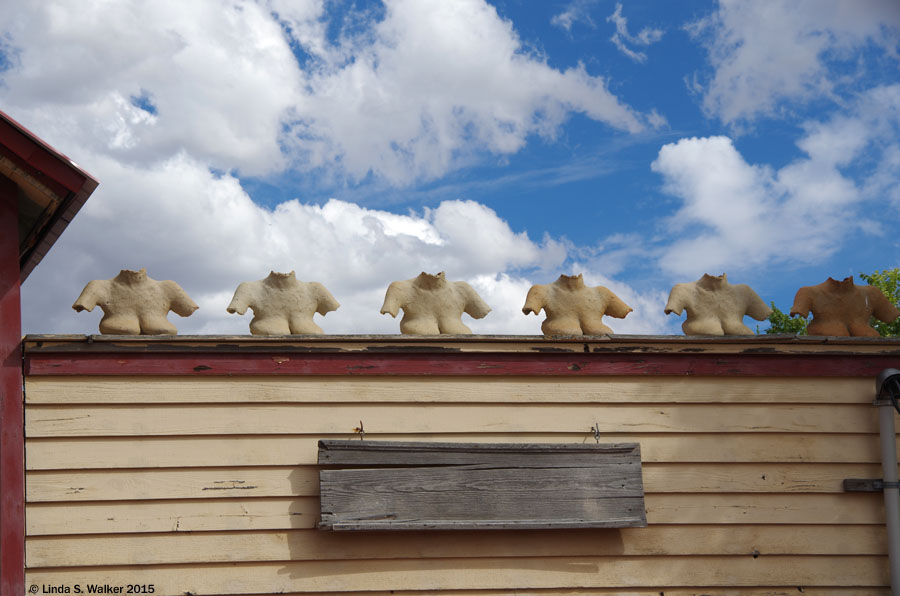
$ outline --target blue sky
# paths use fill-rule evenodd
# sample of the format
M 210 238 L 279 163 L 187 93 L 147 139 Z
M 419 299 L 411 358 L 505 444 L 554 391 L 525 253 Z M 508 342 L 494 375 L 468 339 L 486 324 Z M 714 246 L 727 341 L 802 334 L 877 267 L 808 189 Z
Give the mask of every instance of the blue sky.
M 787 310 L 798 287 L 900 265 L 896 231 L 900 211 L 900 3 L 891 1 L 642 2 L 583 0 L 553 2 L 461 0 L 191 2 L 122 2 L 26 2 L 0 14 L 0 107 L 98 177 L 102 185 L 23 289 L 25 332 L 95 333 L 100 312 L 76 314 L 70 306 L 87 281 L 145 266 L 152 278 L 177 280 L 202 307 L 189 320 L 170 315 L 182 333 L 246 333 L 248 319 L 224 312 L 237 283 L 285 270 L 326 285 L 343 306 L 319 322 L 328 333 L 395 333 L 398 322 L 377 313 L 389 282 L 437 270 L 472 283 L 494 310 L 483 321 L 466 321 L 477 333 L 538 333 L 541 318 L 520 314 L 527 288 L 564 274 L 584 273 L 587 283 L 608 286 L 635 309 L 625 320 L 606 321 L 618 333 L 680 333 L 681 318 L 662 314 L 671 285 L 722 272 Z

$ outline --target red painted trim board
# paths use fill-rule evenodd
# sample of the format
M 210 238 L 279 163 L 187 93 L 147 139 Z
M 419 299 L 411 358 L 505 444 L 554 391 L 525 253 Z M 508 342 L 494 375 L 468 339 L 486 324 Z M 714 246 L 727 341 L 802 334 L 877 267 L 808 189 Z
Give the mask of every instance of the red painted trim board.
M 22 357 L 18 238 L 18 220 L 17 189 L 10 180 L 0 175 L 0 596 L 23 596 L 24 590 L 24 423 L 22 377 Z
M 26 375 L 188 375 L 211 376 L 246 375 L 352 375 L 581 376 L 634 375 L 802 377 L 807 376 L 844 377 L 875 377 L 883 368 L 900 367 L 900 355 L 768 354 L 634 354 L 483 353 L 449 352 L 408 354 L 400 353 L 358 352 L 264 353 L 228 354 L 211 351 L 206 353 L 94 353 L 50 352 L 26 354 Z

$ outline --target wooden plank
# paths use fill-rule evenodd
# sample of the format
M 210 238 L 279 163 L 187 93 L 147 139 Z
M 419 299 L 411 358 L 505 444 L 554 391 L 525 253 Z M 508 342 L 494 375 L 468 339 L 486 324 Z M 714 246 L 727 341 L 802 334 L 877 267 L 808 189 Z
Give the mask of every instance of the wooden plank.
M 319 442 L 319 463 L 342 466 L 364 466 L 368 469 L 327 469 L 320 471 L 321 527 L 334 530 L 489 529 L 634 527 L 645 525 L 639 444 L 497 444 L 347 441 L 324 440 Z
M 717 432 L 873 433 L 878 431 L 872 406 L 828 404 L 768 405 L 764 407 L 739 404 L 724 406 L 716 404 L 640 405 L 617 404 L 611 405 L 572 404 L 502 406 L 455 404 L 396 404 L 389 408 L 367 404 L 329 404 L 327 408 L 312 404 L 232 404 L 228 405 L 95 406 L 32 406 L 26 409 L 26 437 L 80 437 L 340 433 L 350 433 L 362 421 L 367 432 L 424 433 L 534 432 L 540 433 L 586 431 L 596 424 L 602 433 L 621 432 L 659 432 L 664 433 Z
M 475 529 L 496 531 L 509 530 L 566 530 L 590 528 L 595 529 L 604 529 L 634 527 L 646 527 L 646 521 L 635 513 L 640 510 L 641 501 L 637 499 L 619 499 L 613 508 L 601 505 L 596 508 L 603 519 L 591 519 L 586 515 L 571 519 L 543 519 L 527 520 L 523 519 L 459 520 L 440 519 L 435 516 L 424 519 L 395 519 L 341 520 L 329 515 L 320 524 L 321 529 L 352 532 L 369 531 L 397 531 L 440 530 L 462 531 Z
M 597 444 L 587 443 L 475 443 L 453 442 L 365 441 L 324 439 L 318 442 L 318 464 L 323 465 L 385 467 L 424 465 L 460 465 L 491 464 L 520 467 L 579 466 L 587 467 L 605 465 L 611 462 L 624 463 L 639 461 L 641 447 L 636 443 Z
M 25 341 L 28 354 L 47 353 L 205 353 L 212 351 L 235 354 L 281 352 L 295 354 L 319 352 L 363 352 L 377 350 L 388 352 L 412 353 L 450 351 L 494 352 L 499 351 L 528 352 L 565 351 L 583 353 L 585 343 L 596 344 L 608 341 L 604 336 L 592 337 L 588 343 L 584 337 L 546 337 L 542 335 L 449 335 L 415 336 L 395 334 L 372 334 L 296 336 L 208 335 L 180 335 L 176 337 L 140 336 L 35 334 L 27 336 Z M 890 342 L 870 342 L 846 343 L 841 351 L 850 350 L 854 352 L 884 351 Z M 723 348 L 738 351 L 749 346 L 778 343 L 767 336 L 751 342 L 744 341 L 732 342 Z M 795 344 L 790 350 L 802 349 L 810 342 L 787 342 Z M 818 346 L 825 350 L 836 346 L 822 341 Z M 682 339 L 677 345 L 684 344 L 684 336 L 668 336 Z
M 889 580 L 886 556 L 824 556 L 733 557 L 711 556 L 707 557 L 599 557 L 496 559 L 480 559 L 476 568 L 471 559 L 392 560 L 389 565 L 384 560 L 282 562 L 234 565 L 74 568 L 30 570 L 26 575 L 26 583 L 41 585 L 62 585 L 76 577 L 80 583 L 119 585 L 154 584 L 157 595 L 210 594 L 237 594 L 321 591 L 337 593 L 364 590 L 506 589 L 580 587 L 714 586 L 728 587 L 768 585 L 805 586 L 885 587 Z
M 113 501 L 109 502 L 30 504 L 26 506 L 27 535 L 84 534 L 314 528 L 320 513 L 318 499 L 314 497 L 285 498 L 143 501 Z M 648 524 L 884 524 L 883 501 L 880 495 L 869 493 L 838 494 L 647 494 L 645 498 Z
M 528 350 L 539 352 L 548 348 L 570 348 L 576 351 L 607 349 L 621 349 L 629 346 L 638 351 L 661 351 L 693 353 L 700 351 L 715 351 L 719 353 L 757 353 L 764 348 L 770 353 L 795 353 L 809 349 L 833 351 L 843 354 L 894 353 L 900 348 L 900 342 L 896 338 L 799 336 L 792 334 L 737 336 L 634 335 L 620 334 L 589 336 L 500 335 L 494 334 L 458 335 L 339 334 L 296 336 L 264 336 L 211 334 L 197 335 L 157 336 L 54 334 L 29 334 L 25 338 L 27 353 L 50 352 L 176 352 L 205 351 L 214 348 L 235 353 L 270 350 L 274 347 L 310 351 L 326 348 L 356 351 L 375 348 L 398 351 L 412 351 L 425 347 L 431 348 L 484 349 L 495 350 L 504 347 L 517 351 Z
M 514 379 L 502 378 L 430 377 L 426 383 L 419 377 L 280 377 L 273 379 L 262 377 L 171 377 L 147 376 L 122 379 L 115 377 L 27 377 L 26 382 L 26 400 L 28 404 L 203 403 L 337 403 L 350 402 L 389 403 L 393 402 L 442 403 L 709 403 L 853 403 L 871 405 L 874 388 L 870 378 L 776 378 L 666 377 L 662 379 L 642 377 L 607 377 L 600 379 L 530 377 Z
M 352 353 L 330 351 L 302 353 L 278 352 L 229 354 L 220 350 L 203 353 L 69 353 L 31 352 L 26 356 L 25 368 L 26 376 L 91 375 L 229 376 L 234 375 L 330 375 L 515 376 L 586 376 L 631 375 L 807 377 L 874 377 L 882 370 L 896 365 L 897 355 L 881 353 L 860 356 L 831 353 L 797 354 L 745 353 L 735 355 L 710 353 L 621 353 L 614 349 L 586 353 L 529 353 L 495 352 L 476 353 L 442 350 L 437 353 L 376 352 Z
M 32 471 L 26 475 L 26 498 L 29 503 L 132 500 L 277 497 L 318 495 L 318 466 L 305 465 L 256 467 L 110 470 L 56 471 Z M 646 492 L 661 493 L 676 492 L 735 493 L 745 492 L 768 493 L 844 493 L 842 482 L 845 478 L 880 478 L 881 466 L 877 464 L 850 464 L 686 463 L 643 463 L 643 482 Z
M 639 460 L 634 464 L 569 468 L 504 468 L 472 469 L 468 467 L 396 468 L 365 470 L 324 470 L 320 473 L 321 527 L 331 529 L 473 529 L 577 527 L 625 527 L 645 525 Z
M 345 534 L 311 529 L 282 531 L 248 531 L 29 537 L 26 543 L 27 567 L 71 567 L 101 565 L 143 565 L 308 560 L 406 559 L 464 557 L 676 556 L 681 555 L 887 555 L 885 531 L 881 526 L 759 525 L 697 526 L 655 525 L 649 527 L 600 530 L 568 530 L 563 533 L 524 530 L 488 532 L 462 531 L 437 535 L 431 532 Z
M 321 438 L 351 438 L 352 432 L 339 435 L 268 435 L 216 437 L 147 437 L 137 441 L 132 438 L 111 438 L 33 439 L 26 441 L 26 469 L 31 470 L 220 467 L 313 465 L 317 461 L 317 441 Z M 641 444 L 643 461 L 689 463 L 711 462 L 810 463 L 880 463 L 878 434 L 711 433 L 707 434 L 641 433 L 604 433 L 599 440 L 606 442 L 637 442 Z M 368 433 L 370 439 L 432 441 L 446 441 L 449 437 L 460 441 L 493 442 L 523 441 L 572 443 L 593 441 L 593 434 L 587 429 L 578 433 L 463 433 L 451 435 L 415 434 L 411 435 Z

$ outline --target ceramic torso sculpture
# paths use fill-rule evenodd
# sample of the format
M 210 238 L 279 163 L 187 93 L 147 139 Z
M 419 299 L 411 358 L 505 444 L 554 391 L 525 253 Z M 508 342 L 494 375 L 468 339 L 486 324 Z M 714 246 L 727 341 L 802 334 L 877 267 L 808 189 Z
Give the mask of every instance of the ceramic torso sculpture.
M 712 276 L 705 274 L 695 282 L 677 284 L 672 288 L 665 310 L 666 315 L 673 313 L 680 315 L 683 309 L 687 311 L 687 317 L 682 326 L 685 335 L 754 335 L 753 331 L 742 322 L 745 314 L 759 321 L 766 319 L 772 311 L 748 285 L 742 284 L 730 285 L 727 280 L 727 276 L 724 272 L 721 276 Z
M 114 278 L 107 280 L 95 280 L 88 283 L 72 307 L 76 311 L 92 311 L 95 306 L 100 306 L 104 313 L 99 325 L 100 334 L 146 335 L 177 334 L 177 328 L 167 320 L 167 313 L 171 310 L 183 317 L 189 316 L 199 308 L 175 281 L 159 281 L 149 278 L 143 268 L 138 271 L 123 270 Z
M 813 317 L 807 328 L 809 335 L 830 336 L 865 336 L 878 337 L 879 333 L 869 325 L 871 316 L 885 322 L 891 322 L 900 316 L 900 312 L 877 287 L 867 285 L 855 286 L 852 276 L 840 281 L 829 278 L 819 285 L 803 287 L 796 293 L 790 315 L 806 317 L 812 311 Z
M 471 330 L 461 322 L 461 317 L 464 312 L 477 319 L 483 318 L 490 312 L 490 308 L 468 283 L 460 281 L 456 282 L 447 281 L 443 272 L 432 275 L 423 272 L 415 278 L 391 283 L 387 291 L 381 313 L 396 317 L 401 307 L 404 313 L 400 324 L 401 334 L 470 334 Z
M 522 310 L 524 314 L 539 313 L 542 307 L 547 316 L 540 327 L 545 335 L 596 335 L 614 333 L 601 319 L 605 315 L 622 319 L 633 310 L 606 287 L 589 287 L 585 285 L 581 274 L 574 276 L 561 275 L 554 283 L 532 286 L 527 295 L 525 304 Z
M 340 305 L 322 283 L 297 281 L 294 270 L 289 273 L 277 273 L 273 271 L 263 280 L 242 282 L 236 290 L 233 299 L 227 308 L 228 313 L 245 314 L 248 308 L 253 310 L 254 316 L 250 324 L 250 330 L 253 335 L 322 334 L 323 330 L 312 320 L 316 312 L 323 316 L 338 309 Z

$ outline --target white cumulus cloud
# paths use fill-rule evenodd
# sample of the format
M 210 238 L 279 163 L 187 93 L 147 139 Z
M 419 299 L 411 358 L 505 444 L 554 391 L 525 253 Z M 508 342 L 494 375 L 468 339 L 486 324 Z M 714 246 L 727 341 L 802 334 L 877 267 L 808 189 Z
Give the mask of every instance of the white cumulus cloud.
M 657 121 L 632 110 L 608 90 L 606 80 L 579 65 L 562 70 L 549 66 L 546 58 L 524 48 L 514 27 L 483 0 L 386 0 L 383 11 L 360 14 L 357 32 L 328 37 L 329 14 L 321 1 L 251 1 L 197 0 L 188 4 L 172 1 L 69 2 L 52 0 L 21 4 L 14 10 L 0 12 L 0 37 L 8 68 L 0 74 L 0 97 L 6 110 L 59 146 L 81 146 L 132 163 L 163 161 L 182 150 L 218 169 L 254 176 L 293 168 L 361 181 L 372 175 L 398 186 L 435 178 L 489 154 L 502 155 L 518 152 L 532 135 L 552 140 L 571 113 L 580 113 L 622 131 L 636 132 Z
M 468 162 L 482 152 L 504 155 L 520 150 L 532 134 L 552 139 L 570 113 L 577 112 L 621 130 L 637 132 L 645 126 L 646 118 L 631 110 L 608 91 L 605 79 L 589 74 L 583 65 L 560 71 L 549 66 L 543 57 L 527 53 L 511 23 L 499 17 L 494 8 L 480 0 L 437 1 L 414 0 L 387 1 L 385 18 L 372 26 L 371 35 L 351 38 L 333 52 L 352 56 L 352 61 L 323 60 L 311 66 L 306 91 L 295 107 L 286 144 L 313 167 L 337 163 L 343 172 L 358 180 L 372 173 L 402 186 L 418 179 L 433 179 Z
M 850 109 L 827 120 L 806 122 L 806 133 L 797 143 L 807 156 L 777 169 L 748 163 L 727 137 L 686 138 L 663 146 L 651 169 L 663 177 L 665 191 L 683 201 L 666 224 L 675 239 L 658 260 L 662 269 L 693 276 L 712 271 L 748 269 L 772 262 L 813 263 L 828 257 L 856 230 L 878 231 L 878 224 L 860 216 L 860 206 L 865 200 L 882 201 L 900 182 L 896 157 L 900 152 L 900 85 L 873 88 L 859 97 Z M 853 176 L 844 170 L 853 163 Z
M 856 78 L 833 64 L 844 63 L 855 69 L 855 61 L 868 46 L 877 47 L 896 64 L 900 42 L 900 4 L 895 0 L 770 0 L 763 2 L 721 0 L 714 14 L 688 25 L 688 31 L 708 49 L 712 74 L 709 80 L 695 86 L 703 95 L 703 106 L 707 113 L 729 123 L 751 120 L 761 115 L 775 115 L 788 101 L 804 102 L 823 97 L 834 98 L 846 83 Z

